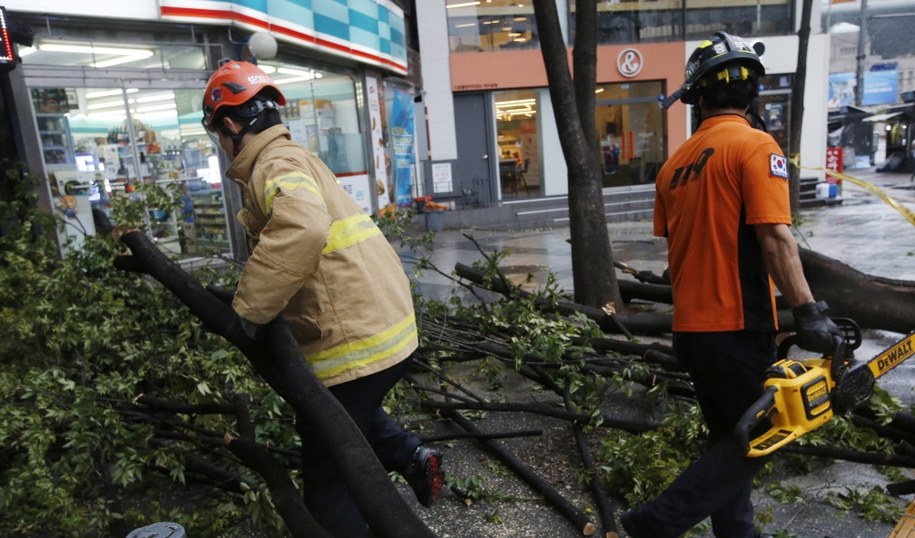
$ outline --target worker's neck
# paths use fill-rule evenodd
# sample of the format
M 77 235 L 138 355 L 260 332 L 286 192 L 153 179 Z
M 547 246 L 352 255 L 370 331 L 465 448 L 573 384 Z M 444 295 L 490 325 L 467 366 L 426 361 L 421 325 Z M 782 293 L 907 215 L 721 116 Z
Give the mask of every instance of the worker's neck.
M 747 109 L 733 108 L 725 108 L 721 109 L 701 109 L 701 116 L 703 120 L 711 118 L 716 116 L 729 115 L 737 115 L 745 118 L 747 113 Z

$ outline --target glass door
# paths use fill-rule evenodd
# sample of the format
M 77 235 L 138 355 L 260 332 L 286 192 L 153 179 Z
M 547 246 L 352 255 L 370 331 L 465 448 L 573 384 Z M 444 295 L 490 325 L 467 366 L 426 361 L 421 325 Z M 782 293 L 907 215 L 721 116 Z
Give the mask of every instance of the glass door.
M 616 84 L 601 84 L 597 86 L 595 119 L 600 148 L 599 158 L 602 171 L 604 187 L 628 186 L 653 183 L 660 165 L 665 160 L 664 139 L 664 116 L 657 104 L 657 95 L 661 93 L 661 82 L 653 81 Z
M 140 184 L 155 184 L 180 197 L 179 207 L 149 207 L 148 222 L 152 237 L 163 250 L 177 255 L 192 256 L 229 252 L 229 244 L 220 166 L 216 151 L 200 124 L 200 89 L 171 89 L 124 87 L 116 88 L 100 86 L 92 87 L 30 88 L 47 173 L 58 207 L 70 208 L 64 213 L 67 233 L 79 244 L 79 235 L 95 233 L 100 212 L 110 216 L 111 200 L 119 196 L 133 196 Z

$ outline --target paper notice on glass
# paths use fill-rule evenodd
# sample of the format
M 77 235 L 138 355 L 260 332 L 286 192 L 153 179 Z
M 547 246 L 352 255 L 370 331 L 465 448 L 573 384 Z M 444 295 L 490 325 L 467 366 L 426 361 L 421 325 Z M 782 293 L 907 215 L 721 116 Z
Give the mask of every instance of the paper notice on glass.
M 305 120 L 288 120 L 288 127 L 292 141 L 308 146 L 308 134 Z
M 452 192 L 453 190 L 451 163 L 434 163 L 432 166 L 432 172 L 433 192 L 436 193 Z

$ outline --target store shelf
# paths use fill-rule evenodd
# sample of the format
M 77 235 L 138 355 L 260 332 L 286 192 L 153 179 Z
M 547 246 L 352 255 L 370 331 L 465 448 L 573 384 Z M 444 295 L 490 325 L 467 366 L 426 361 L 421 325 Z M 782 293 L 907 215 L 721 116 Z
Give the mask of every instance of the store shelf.
M 68 118 L 61 114 L 36 114 L 36 118 L 43 155 L 45 165 L 52 167 L 62 165 L 66 166 L 75 164 L 74 152 L 72 146 Z
M 221 190 L 212 189 L 208 190 L 189 191 L 194 209 L 193 233 L 195 237 L 198 248 L 206 248 L 218 250 L 228 250 L 229 246 L 227 231 L 227 223 Z

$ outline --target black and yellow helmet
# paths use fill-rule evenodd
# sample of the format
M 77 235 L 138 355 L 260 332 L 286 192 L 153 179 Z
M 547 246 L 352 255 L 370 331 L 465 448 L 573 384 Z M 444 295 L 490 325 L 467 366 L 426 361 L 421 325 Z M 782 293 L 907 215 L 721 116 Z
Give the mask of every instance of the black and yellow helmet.
M 759 57 L 751 46 L 740 37 L 716 31 L 710 39 L 702 42 L 690 56 L 685 68 L 685 83 L 672 97 L 678 96 L 681 101 L 691 105 L 697 102 L 699 88 L 716 83 L 728 83 L 738 80 L 745 80 L 762 76 L 765 72 Z

